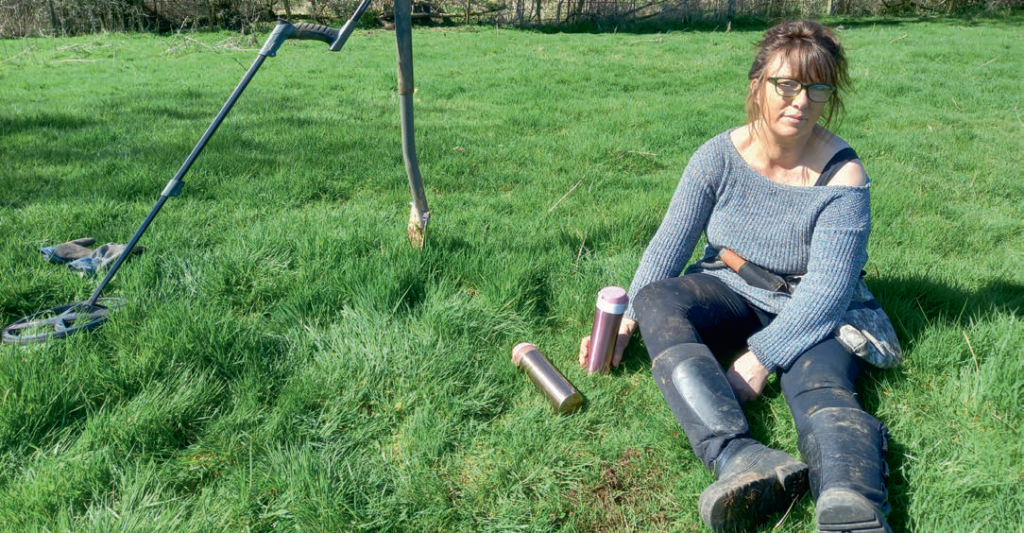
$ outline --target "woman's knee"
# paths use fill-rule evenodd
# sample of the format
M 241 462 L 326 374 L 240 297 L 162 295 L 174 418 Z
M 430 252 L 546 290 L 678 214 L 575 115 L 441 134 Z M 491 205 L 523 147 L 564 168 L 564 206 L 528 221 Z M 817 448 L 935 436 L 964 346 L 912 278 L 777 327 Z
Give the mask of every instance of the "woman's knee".
M 633 307 L 637 315 L 638 319 L 642 321 L 644 316 L 656 316 L 668 313 L 684 313 L 701 299 L 704 285 L 718 280 L 709 276 L 699 275 L 690 275 L 674 278 L 668 278 L 650 283 L 639 290 L 634 298 Z
M 860 408 L 854 387 L 854 382 L 860 370 L 860 363 L 855 356 L 846 351 L 838 341 L 831 337 L 816 345 L 799 357 L 789 369 L 781 373 L 780 382 L 787 401 L 796 419 L 807 417 L 819 410 L 832 407 L 845 407 Z
M 650 283 L 639 290 L 635 296 L 632 304 L 639 320 L 644 316 L 651 316 L 670 303 L 668 299 L 670 292 L 665 285 L 668 280 L 661 280 Z

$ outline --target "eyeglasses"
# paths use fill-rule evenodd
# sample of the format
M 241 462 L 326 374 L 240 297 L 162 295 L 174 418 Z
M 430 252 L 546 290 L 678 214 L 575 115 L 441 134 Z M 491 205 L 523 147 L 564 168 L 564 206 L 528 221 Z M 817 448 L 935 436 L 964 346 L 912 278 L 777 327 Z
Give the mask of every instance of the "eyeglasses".
M 807 89 L 808 97 L 811 101 L 820 103 L 827 102 L 834 93 L 836 88 L 832 85 L 818 83 L 806 84 L 802 84 L 797 80 L 786 78 L 772 77 L 768 79 L 775 87 L 778 94 L 787 98 L 792 98 L 798 96 L 802 90 Z

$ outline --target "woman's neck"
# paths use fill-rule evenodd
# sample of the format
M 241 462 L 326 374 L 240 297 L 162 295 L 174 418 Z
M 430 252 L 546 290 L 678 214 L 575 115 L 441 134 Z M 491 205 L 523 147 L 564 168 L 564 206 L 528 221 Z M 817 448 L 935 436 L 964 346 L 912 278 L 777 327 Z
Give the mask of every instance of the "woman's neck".
M 813 133 L 799 137 L 780 137 L 769 130 L 765 125 L 761 124 L 756 128 L 752 128 L 751 143 L 753 149 L 762 163 L 777 168 L 792 169 L 802 164 L 808 148 L 812 142 Z
M 773 181 L 793 185 L 806 185 L 810 178 L 807 157 L 814 144 L 813 133 L 795 138 L 782 138 L 772 133 L 764 124 L 756 125 L 747 125 L 746 146 L 741 151 L 748 163 Z

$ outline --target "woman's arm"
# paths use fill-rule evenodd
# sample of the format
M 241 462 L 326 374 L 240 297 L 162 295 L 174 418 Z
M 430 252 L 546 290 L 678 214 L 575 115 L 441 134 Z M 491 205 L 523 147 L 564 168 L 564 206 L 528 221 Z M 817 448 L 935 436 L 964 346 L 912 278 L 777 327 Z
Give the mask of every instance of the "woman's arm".
M 683 270 L 707 224 L 716 199 L 717 186 L 724 173 L 724 158 L 720 147 L 722 135 L 706 143 L 694 153 L 686 167 L 659 228 L 647 247 L 628 290 L 630 304 L 626 312 L 626 318 L 636 319 L 632 303 L 638 291 L 651 282 L 677 275 Z
M 845 191 L 829 204 L 820 214 L 811 239 L 809 260 L 806 273 L 787 304 L 769 325 L 748 340 L 748 346 L 769 372 L 778 368 L 788 368 L 799 355 L 831 334 L 840 323 L 850 301 L 853 289 L 867 260 L 866 246 L 870 229 L 870 203 L 867 189 Z
M 867 185 L 868 180 L 865 169 L 859 159 L 854 159 L 842 165 L 829 182 L 829 186 L 852 186 L 857 187 Z
M 634 276 L 628 293 L 630 302 L 621 325 L 612 364 L 617 367 L 637 325 L 632 303 L 637 292 L 651 282 L 677 275 L 681 272 L 705 228 L 715 201 L 716 184 L 724 171 L 723 157 L 716 143 L 717 137 L 700 147 L 690 159 L 673 196 L 668 209 L 659 228 L 649 244 Z M 580 364 L 585 366 L 589 348 L 590 336 L 581 339 L 579 358 Z

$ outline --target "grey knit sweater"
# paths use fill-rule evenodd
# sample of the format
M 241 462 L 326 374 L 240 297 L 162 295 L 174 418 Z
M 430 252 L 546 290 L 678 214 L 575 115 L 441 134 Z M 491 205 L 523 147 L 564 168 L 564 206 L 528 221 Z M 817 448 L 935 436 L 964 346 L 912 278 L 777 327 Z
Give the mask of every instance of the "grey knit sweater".
M 630 302 L 639 290 L 651 282 L 680 274 L 702 233 L 708 237 L 703 260 L 689 267 L 685 273 L 703 272 L 718 277 L 752 305 L 777 316 L 768 326 L 748 339 L 748 346 L 769 371 L 788 368 L 800 354 L 830 335 L 839 324 L 852 296 L 852 290 L 867 260 L 866 246 L 870 229 L 869 184 L 861 187 L 840 186 L 798 187 L 775 183 L 746 164 L 725 132 L 709 140 L 691 156 L 661 225 L 646 250 L 629 289 Z M 793 294 L 776 293 L 752 287 L 724 265 L 709 262 L 723 247 L 735 251 L 738 255 L 779 275 L 805 275 Z M 636 318 L 631 305 L 626 316 Z

